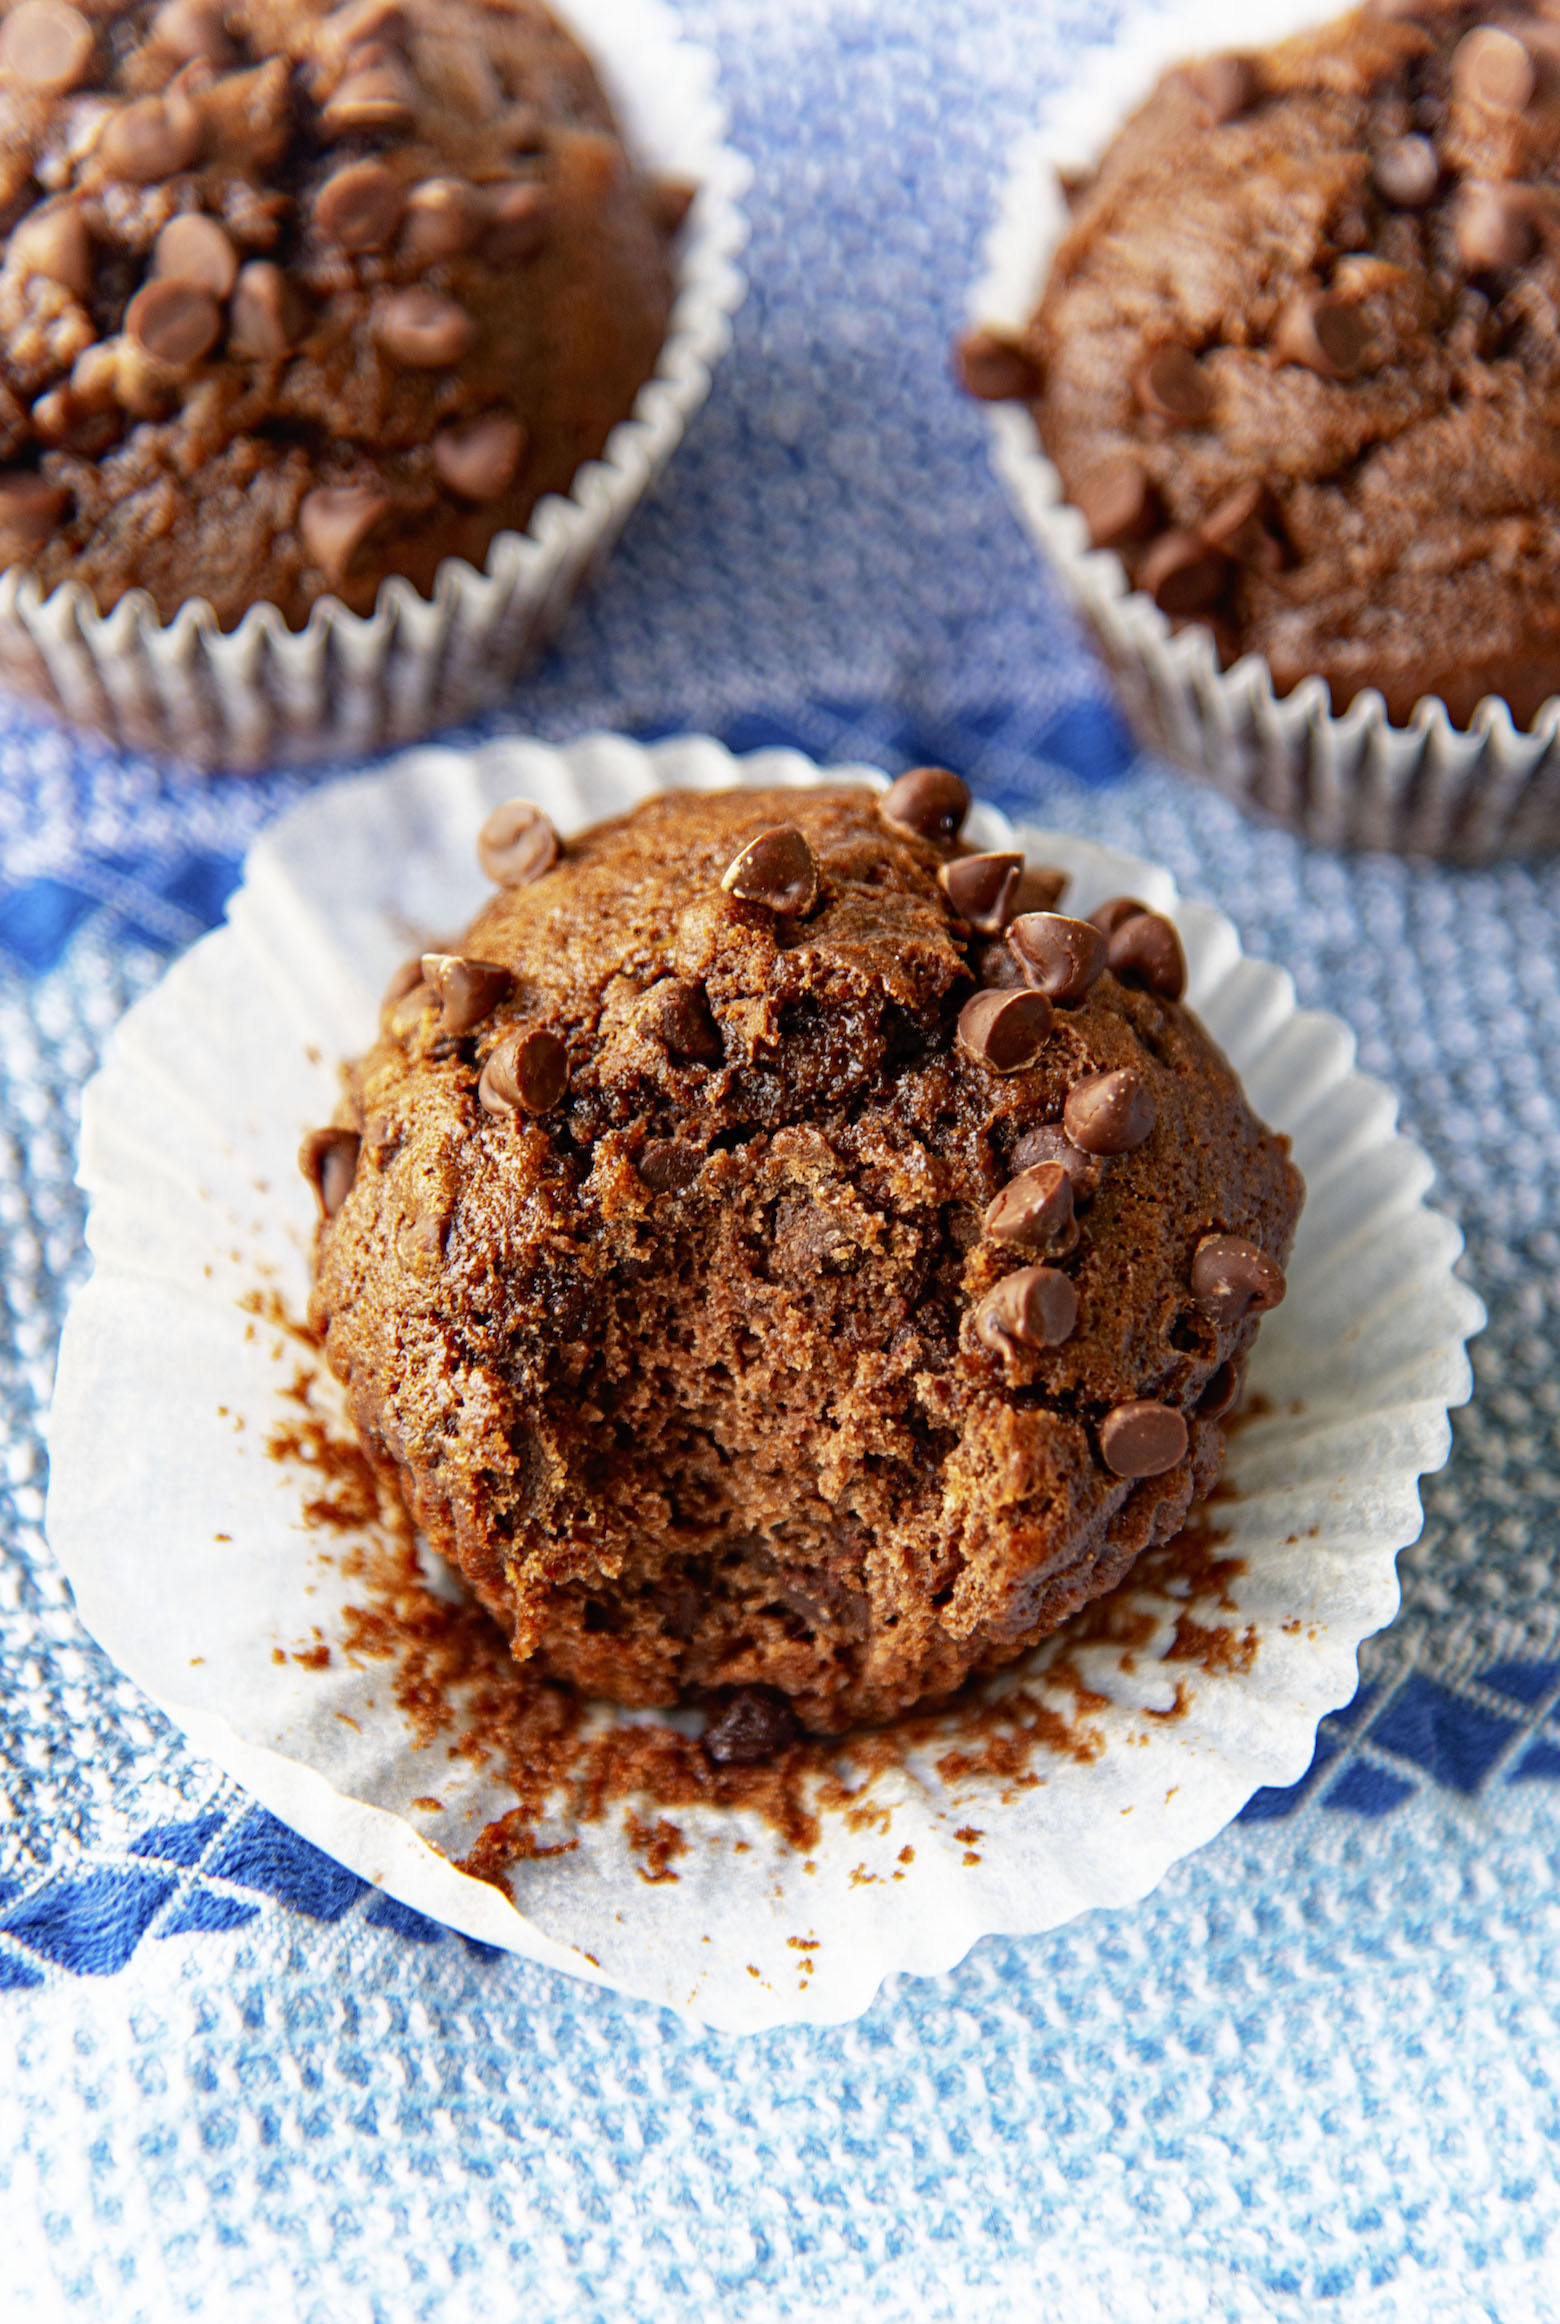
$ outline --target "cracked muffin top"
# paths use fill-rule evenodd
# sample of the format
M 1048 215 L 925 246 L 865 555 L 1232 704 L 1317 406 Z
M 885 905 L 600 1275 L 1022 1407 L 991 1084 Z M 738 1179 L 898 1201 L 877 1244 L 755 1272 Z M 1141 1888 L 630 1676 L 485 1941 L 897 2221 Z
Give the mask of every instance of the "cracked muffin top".
M 368 1451 L 509 1634 L 517 1657 L 616 1701 L 737 1703 L 764 1734 L 883 1718 L 1018 1654 L 1179 1526 L 1194 1491 L 1209 1489 L 1259 1314 L 1276 1301 L 1301 1195 L 1286 1143 L 1255 1120 L 1228 1065 L 1181 1001 L 1185 965 L 1170 921 L 1121 896 L 1083 920 L 1055 908 L 1064 877 L 957 843 L 968 793 L 954 775 L 923 768 L 879 797 L 864 787 L 663 795 L 562 845 L 537 809 L 511 801 L 485 827 L 481 856 L 500 890 L 451 953 L 429 953 L 398 976 L 336 1124 L 305 1142 L 322 1212 L 313 1313 Z
M 314 0 L 165 0 L 158 6 L 16 0 L 0 18 L 0 563 L 30 567 L 44 591 L 75 576 L 106 611 L 133 587 L 147 590 L 165 621 L 189 598 L 209 599 L 225 628 L 264 600 L 296 627 L 326 592 L 367 612 L 384 577 L 400 573 L 426 594 L 448 555 L 481 565 L 495 531 L 523 527 L 539 495 L 566 490 L 652 373 L 670 312 L 669 250 L 689 189 L 648 183 L 632 164 L 588 57 L 536 0 L 357 0 L 331 11 Z

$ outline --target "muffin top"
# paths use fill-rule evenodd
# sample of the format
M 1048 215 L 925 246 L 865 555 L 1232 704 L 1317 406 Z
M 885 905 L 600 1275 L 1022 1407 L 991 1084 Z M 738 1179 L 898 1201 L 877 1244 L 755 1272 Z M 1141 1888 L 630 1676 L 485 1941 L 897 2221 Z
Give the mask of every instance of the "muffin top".
M 1398 720 L 1433 693 L 1463 722 L 1484 694 L 1503 695 L 1522 722 L 1560 685 L 1560 17 L 1537 9 L 1391 0 L 1258 54 L 1218 56 L 1167 74 L 1080 188 L 1038 312 L 1015 348 L 983 340 L 966 349 L 974 387 L 1032 396 L 1041 437 L 1098 544 L 1114 548 L 1173 622 L 1209 622 L 1226 663 L 1248 648 L 1266 655 L 1281 691 L 1320 671 L 1340 712 L 1361 687 L 1378 687 Z
M 1220 1426 L 1289 1245 L 1301 1193 L 1285 1144 L 1255 1120 L 1228 1065 L 1179 998 L 1184 970 L 1172 927 L 1128 898 L 1086 923 L 1051 909 L 1063 878 L 953 847 L 963 785 L 925 770 L 879 800 L 863 787 L 661 796 L 566 846 L 522 806 L 500 811 L 483 842 L 486 867 L 506 883 L 450 955 L 428 955 L 398 980 L 338 1122 L 304 1149 L 324 1209 L 313 1312 L 370 1452 L 397 1478 L 418 1521 L 540 1667 L 629 1703 L 767 1686 L 823 1731 L 952 1691 L 968 1672 L 1013 1657 L 1170 1532 L 1219 1469 Z
M 428 591 L 444 556 L 482 560 L 495 530 L 523 526 L 539 494 L 566 489 L 580 462 L 598 452 L 655 364 L 670 305 L 667 241 L 687 197 L 635 173 L 587 56 L 536 0 L 359 0 L 330 12 L 316 0 L 13 1 L 0 18 L 0 196 L 8 226 L 0 275 L 0 562 L 31 566 L 44 590 L 74 575 L 106 611 L 131 587 L 148 590 L 164 620 L 194 596 L 210 599 L 224 627 L 264 600 L 297 625 L 326 591 L 365 611 L 388 573 Z

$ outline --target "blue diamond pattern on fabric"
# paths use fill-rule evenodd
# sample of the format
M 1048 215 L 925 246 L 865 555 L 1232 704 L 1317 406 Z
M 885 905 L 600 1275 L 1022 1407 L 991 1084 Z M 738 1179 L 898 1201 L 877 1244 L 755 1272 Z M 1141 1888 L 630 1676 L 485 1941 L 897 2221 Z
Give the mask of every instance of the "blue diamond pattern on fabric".
M 412 1908 L 387 1895 L 380 1894 L 367 1909 L 364 1917 L 368 1922 L 391 1930 L 409 1941 L 424 1945 L 441 1943 L 447 1932 L 436 1922 Z
M 189 1933 L 221 1933 L 242 1927 L 259 1917 L 261 1907 L 210 1889 L 196 1889 L 184 1902 L 155 1932 L 159 1939 Z
M 16 1954 L 0 1946 L 0 1991 L 21 1991 L 40 1986 L 44 1981 L 43 1972 Z
M 42 1956 L 80 1975 L 114 1975 L 127 1964 L 149 1925 L 177 1885 L 171 1877 L 102 1868 L 79 1877 L 54 1880 L 0 1917 L 0 1929 Z
M 153 1827 L 132 1842 L 129 1853 L 184 1866 L 194 1866 L 228 1819 L 219 1811 L 209 1811 L 190 1821 Z
M 269 1894 L 320 1921 L 336 1922 L 369 1885 L 284 1825 L 266 1810 L 256 1809 L 237 1825 L 212 1862 L 203 1867 L 211 1876 Z
M 97 909 L 97 900 L 78 889 L 53 878 L 41 878 L 18 888 L 0 889 L 0 948 L 25 970 L 36 974 L 55 966 L 81 923 Z
M 1413 1796 L 1416 1786 L 1365 1760 L 1356 1760 L 1346 1767 L 1325 1797 L 1325 1806 L 1369 1818 L 1383 1817 Z
M 1560 1662 L 1513 1660 L 1488 1667 L 1476 1674 L 1481 1685 L 1528 1706 L 1535 1705 L 1560 1686 Z
M 1560 1745 L 1545 1738 L 1537 1738 L 1510 1771 L 1508 1781 L 1513 1782 L 1538 1780 L 1560 1782 Z
M 1472 1795 L 1518 1730 L 1514 1724 L 1460 1698 L 1438 1683 L 1417 1672 L 1409 1677 L 1369 1729 L 1371 1741 L 1420 1766 L 1441 1782 L 1462 1793 Z

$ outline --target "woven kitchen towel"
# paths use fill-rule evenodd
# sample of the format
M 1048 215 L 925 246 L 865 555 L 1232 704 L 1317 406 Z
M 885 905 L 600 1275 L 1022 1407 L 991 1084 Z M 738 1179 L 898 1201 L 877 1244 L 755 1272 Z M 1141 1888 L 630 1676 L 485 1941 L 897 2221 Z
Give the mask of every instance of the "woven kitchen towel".
M 360 1887 L 203 1767 L 81 1633 L 42 1540 L 43 1420 L 61 1311 L 82 1261 L 71 1157 L 78 1093 L 116 1016 L 220 910 L 250 836 L 300 787 L 294 778 L 202 785 L 105 757 L 15 718 L 0 727 L 0 1753 L 0 2217 L 7 2313 L 92 2319 L 925 2318 L 1456 2320 L 1560 2317 L 1560 1587 L 1556 1583 L 1560 1138 L 1560 871 L 1455 874 L 1318 856 L 1130 755 L 1105 691 L 986 471 L 980 415 L 955 397 L 945 367 L 1001 159 L 1029 104 L 1111 20 L 1092 0 L 697 0 L 688 25 L 720 53 L 738 141 L 755 159 L 753 292 L 710 404 L 550 662 L 491 724 L 545 733 L 706 726 L 738 747 L 793 740 L 817 758 L 951 759 L 1000 803 L 1158 856 L 1359 1032 L 1362 1064 L 1394 1084 L 1469 1240 L 1467 1271 L 1492 1312 L 1448 1471 L 1431 1481 L 1400 1620 L 1367 1650 L 1356 1703 L 1326 1721 L 1305 1782 L 1253 1800 L 1240 1821 L 1142 1905 L 1027 1942 L 989 1941 L 945 1980 L 897 1983 L 855 2027 L 730 2041 L 468 1945 Z

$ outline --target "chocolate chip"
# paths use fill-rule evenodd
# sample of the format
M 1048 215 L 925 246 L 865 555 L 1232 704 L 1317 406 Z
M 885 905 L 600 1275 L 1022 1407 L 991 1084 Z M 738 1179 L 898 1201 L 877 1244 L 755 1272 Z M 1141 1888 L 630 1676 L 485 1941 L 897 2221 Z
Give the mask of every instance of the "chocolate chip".
M 49 538 L 69 501 L 68 492 L 30 471 L 0 471 L 0 544 L 6 562 L 23 561 Z
M 345 252 L 356 253 L 381 249 L 390 242 L 399 227 L 405 207 L 404 191 L 395 172 L 382 161 L 368 159 L 351 163 L 331 174 L 314 196 L 312 217 L 319 232 Z
M 235 286 L 239 257 L 229 236 L 215 220 L 197 213 L 183 213 L 170 220 L 161 230 L 154 245 L 152 270 L 154 277 L 186 283 L 208 291 L 218 301 L 226 300 Z
M 388 496 L 367 486 L 318 488 L 306 494 L 299 508 L 298 529 L 307 552 L 332 586 L 341 583 L 368 537 L 393 505 Z
M 334 10 L 326 19 L 326 27 L 341 49 L 348 52 L 367 43 L 383 43 L 393 48 L 403 46 L 408 36 L 409 26 L 403 0 L 349 0 L 349 4 Z
M 406 198 L 402 249 L 408 261 L 423 267 L 466 252 L 475 243 L 488 214 L 477 188 L 457 178 L 432 178 L 414 187 Z
M 990 328 L 980 327 L 968 331 L 958 343 L 956 359 L 959 379 L 968 393 L 981 400 L 996 401 L 1018 400 L 1032 401 L 1041 393 L 1042 379 L 1037 366 L 1014 339 Z
M 1287 1288 L 1283 1272 L 1250 1241 L 1240 1237 L 1216 1234 L 1202 1238 L 1195 1250 L 1189 1279 L 1194 1299 L 1216 1324 L 1226 1329 L 1240 1322 L 1249 1311 L 1265 1312 L 1282 1302 Z
M 1058 1269 L 1031 1265 L 1004 1278 L 982 1301 L 976 1312 L 974 1330 L 980 1342 L 997 1354 L 1007 1353 L 1014 1345 L 1036 1349 L 1063 1344 L 1077 1327 L 1078 1295 L 1072 1280 Z
M 1115 1407 L 1107 1416 L 1100 1429 L 1100 1446 L 1105 1465 L 1120 1477 L 1132 1479 L 1155 1477 L 1173 1469 L 1187 1452 L 1188 1430 L 1184 1415 L 1175 1408 L 1153 1400 L 1133 1400 Z
M 543 1027 L 509 1034 L 490 1054 L 479 1077 L 478 1097 L 485 1110 L 496 1115 L 522 1111 L 534 1117 L 546 1113 L 561 1101 L 569 1082 L 567 1045 L 556 1035 Z
M 301 326 L 296 297 L 282 269 L 271 261 L 257 260 L 246 263 L 239 271 L 230 307 L 229 351 L 242 358 L 260 361 L 280 360 L 291 351 Z
M 222 327 L 222 310 L 216 298 L 198 285 L 176 280 L 158 279 L 145 284 L 130 302 L 125 312 L 125 327 L 131 337 L 155 359 L 178 369 L 198 362 L 216 342 Z
M 1209 610 L 1223 594 L 1231 575 L 1231 561 L 1194 531 L 1175 529 L 1159 536 L 1144 555 L 1134 576 L 1135 586 L 1152 597 L 1160 610 L 1170 617 L 1187 617 Z
M 1362 310 L 1339 297 L 1321 292 L 1306 292 L 1291 299 L 1281 311 L 1274 330 L 1273 348 L 1280 360 L 1300 365 L 1327 379 L 1338 381 L 1354 376 L 1363 363 L 1370 343 L 1370 328 Z
M 93 288 L 92 250 L 88 230 L 80 211 L 68 203 L 33 212 L 18 225 L 10 237 L 9 253 L 30 271 L 60 285 L 82 301 L 89 299 Z
M 1142 411 L 1178 426 L 1197 426 L 1210 419 L 1213 409 L 1213 392 L 1193 352 L 1183 344 L 1168 342 L 1145 356 L 1134 373 L 1133 393 Z
M 1074 1222 L 1074 1192 L 1071 1176 L 1059 1160 L 1041 1162 L 1010 1180 L 988 1206 L 983 1221 L 983 1234 L 999 1242 L 1037 1251 L 1051 1250 L 1066 1243 Z
M 1109 1159 L 1101 1155 L 1087 1154 L 1073 1144 L 1060 1124 L 1043 1124 L 1024 1134 L 1013 1147 L 1011 1165 L 1015 1171 L 1022 1172 L 1052 1161 L 1062 1164 L 1072 1182 L 1075 1205 L 1087 1202 L 1096 1194 L 1109 1168 Z
M 704 1733 L 703 1746 L 708 1757 L 718 1766 L 749 1766 L 767 1763 L 797 1741 L 800 1732 L 794 1712 L 784 1697 L 767 1688 L 739 1687 Z
M 1537 235 L 1532 192 L 1524 185 L 1467 178 L 1459 188 L 1454 215 L 1454 236 L 1459 256 L 1470 272 L 1515 270 L 1525 264 L 1534 251 Z
M 1166 999 L 1179 1000 L 1186 986 L 1186 964 L 1179 938 L 1172 924 L 1160 914 L 1146 912 L 1129 916 L 1108 939 L 1107 966 L 1122 981 L 1138 984 Z
M 405 132 L 415 124 L 415 89 L 404 66 L 389 58 L 373 65 L 347 73 L 319 114 L 321 127 L 328 138 Z
M 524 181 L 498 189 L 488 189 L 486 223 L 481 236 L 480 255 L 491 264 L 517 263 L 533 256 L 545 240 L 551 212 L 551 199 L 547 187 L 534 181 Z
M 672 1057 L 709 1064 L 721 1062 L 724 1050 L 702 986 L 692 980 L 666 978 L 651 987 L 638 1008 L 637 1021 L 647 1035 L 660 1041 Z
M 889 825 L 936 844 L 949 846 L 959 833 L 972 801 L 966 784 L 950 770 L 931 766 L 912 769 L 896 779 L 878 801 L 879 813 Z
M 1240 564 L 1269 576 L 1285 569 L 1291 559 L 1276 498 L 1262 481 L 1252 480 L 1235 487 L 1218 501 L 1198 529 L 1204 541 Z
M 977 853 L 951 860 L 940 869 L 939 880 L 955 913 L 979 934 L 995 934 L 1006 925 L 1023 867 L 1023 856 L 1018 853 Z
M 964 1005 L 958 1020 L 957 1037 L 960 1046 L 978 1063 L 1001 1075 L 1021 1071 L 1033 1064 L 1053 1026 L 1053 1014 L 1049 1001 L 1040 993 L 1025 989 L 1010 991 L 982 991 Z
M 106 168 L 115 176 L 130 183 L 147 184 L 158 182 L 188 168 L 199 155 L 201 140 L 200 120 L 192 105 L 149 96 L 125 105 L 108 119 L 97 148 Z
M 422 955 L 422 976 L 442 1002 L 441 1031 L 453 1037 L 463 1036 L 485 1019 L 513 990 L 512 971 L 500 964 L 453 954 L 430 952 Z
M 478 861 L 485 876 L 497 886 L 512 889 L 525 887 L 549 871 L 560 855 L 560 843 L 556 831 L 543 811 L 531 801 L 517 798 L 503 802 L 492 810 L 481 827 L 477 842 Z
M 739 900 L 763 906 L 784 917 L 802 917 L 813 909 L 818 897 L 818 865 L 804 833 L 794 825 L 781 825 L 761 833 L 740 850 L 722 877 L 722 889 Z
M 1178 78 L 1190 91 L 1207 126 L 1224 125 L 1248 109 L 1258 96 L 1261 82 L 1252 59 L 1237 54 L 1222 54 L 1198 61 L 1182 69 Z
M 153 17 L 150 34 L 155 43 L 182 63 L 201 61 L 218 68 L 232 64 L 236 53 L 226 34 L 220 8 L 211 0 L 166 0 Z
M 361 1145 L 359 1133 L 346 1128 L 315 1129 L 304 1138 L 298 1156 L 300 1170 L 314 1187 L 324 1219 L 329 1220 L 336 1216 L 353 1188 Z
M 1030 987 L 1041 992 L 1057 1007 L 1073 1007 L 1083 1000 L 1107 965 L 1107 939 L 1089 922 L 1054 912 L 1031 912 L 1017 917 L 1007 929 L 1007 943 Z
M 1436 150 L 1429 138 L 1421 135 L 1406 135 L 1393 141 L 1377 156 L 1373 166 L 1374 183 L 1382 198 L 1394 207 L 1405 209 L 1421 209 L 1432 201 L 1439 185 L 1440 167 Z
M 1507 30 L 1483 24 L 1467 33 L 1454 50 L 1451 62 L 1451 84 L 1456 97 L 1496 113 L 1515 115 L 1524 111 L 1537 89 L 1537 73 L 1532 56 L 1519 38 Z
M 412 368 L 443 369 L 461 360 L 469 351 L 477 334 L 474 320 L 456 301 L 422 284 L 388 293 L 373 312 L 373 333 L 379 345 L 395 360 Z
M 1073 1085 L 1064 1104 L 1063 1126 L 1070 1141 L 1087 1154 L 1114 1155 L 1136 1149 L 1151 1135 L 1158 1112 L 1151 1091 L 1135 1068 L 1127 1067 L 1090 1075 Z
M 40 93 L 62 93 L 79 85 L 91 65 L 95 44 L 93 29 L 79 11 L 60 0 L 20 0 L 0 24 L 0 74 Z
M 650 1141 L 641 1151 L 636 1166 L 641 1180 L 654 1191 L 676 1193 L 686 1192 L 697 1179 L 703 1164 L 703 1153 L 698 1147 L 684 1140 L 670 1139 Z
M 502 495 L 514 479 L 525 445 L 525 432 L 519 420 L 506 413 L 493 413 L 445 427 L 433 438 L 432 459 L 442 481 L 462 497 L 480 505 Z
M 1240 1388 L 1240 1374 L 1234 1362 L 1226 1361 L 1218 1366 L 1207 1382 L 1198 1400 L 1196 1409 L 1199 1417 L 1212 1419 L 1222 1417 L 1234 1404 Z
M 1106 899 L 1089 917 L 1092 924 L 1108 938 L 1129 918 L 1146 912 L 1149 908 L 1139 899 L 1125 895 Z
M 1098 548 L 1116 548 L 1145 538 L 1155 530 L 1162 514 L 1158 497 L 1139 461 L 1125 455 L 1109 459 L 1085 477 L 1074 495 L 1074 504 L 1083 516 L 1093 545 Z

